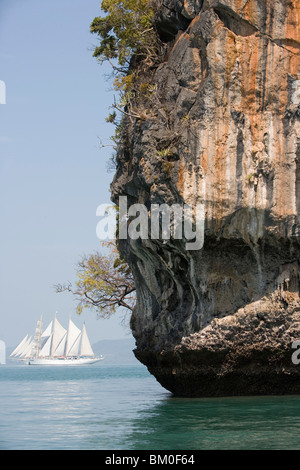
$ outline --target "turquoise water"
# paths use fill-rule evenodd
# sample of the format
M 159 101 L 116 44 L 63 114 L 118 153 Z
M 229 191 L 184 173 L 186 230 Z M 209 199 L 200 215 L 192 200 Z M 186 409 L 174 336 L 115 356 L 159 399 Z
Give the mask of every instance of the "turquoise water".
M 143 366 L 110 366 L 101 363 L 89 366 L 68 368 L 28 366 L 0 366 L 0 449 L 17 450 L 103 449 L 108 450 L 178 450 L 285 449 L 300 449 L 300 396 L 278 397 L 250 397 L 199 399 L 183 399 L 175 398 L 158 384 Z

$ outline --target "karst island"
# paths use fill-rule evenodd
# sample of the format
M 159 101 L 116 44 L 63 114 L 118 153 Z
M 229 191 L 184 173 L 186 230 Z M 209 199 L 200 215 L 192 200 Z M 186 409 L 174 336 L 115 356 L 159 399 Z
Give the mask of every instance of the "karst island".
M 300 301 L 299 297 L 300 219 L 300 4 L 297 0 L 168 0 L 111 2 L 106 0 L 101 4 L 107 15 L 93 19 L 91 30 L 100 41 L 93 54 L 97 59 L 110 61 L 115 73 L 115 87 L 120 90 L 121 99 L 114 102 L 108 119 L 115 124 L 115 172 L 111 186 L 111 198 L 118 208 L 126 203 L 125 216 L 119 217 L 117 236 L 118 249 L 132 271 L 136 293 L 136 303 L 132 310 L 130 325 L 136 341 L 135 355 L 165 388 L 177 396 L 187 397 L 277 394 L 296 394 L 300 392 L 300 366 L 297 353 L 300 343 Z M 193 239 L 198 235 L 197 243 L 193 245 Z

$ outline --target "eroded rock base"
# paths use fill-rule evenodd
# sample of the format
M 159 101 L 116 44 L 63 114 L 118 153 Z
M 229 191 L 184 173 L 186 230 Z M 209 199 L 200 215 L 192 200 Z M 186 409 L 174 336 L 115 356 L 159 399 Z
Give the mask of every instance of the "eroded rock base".
M 186 397 L 198 397 L 295 394 L 300 394 L 300 364 L 296 364 L 300 358 L 300 345 L 293 343 L 300 339 L 299 333 L 300 319 L 300 303 L 296 300 L 292 301 L 291 305 L 274 308 L 275 295 L 273 299 L 254 303 L 241 310 L 234 315 L 220 319 L 216 319 L 205 329 L 182 339 L 181 343 L 171 349 L 156 351 L 144 350 L 135 352 L 138 359 L 144 363 L 162 386 L 177 396 Z

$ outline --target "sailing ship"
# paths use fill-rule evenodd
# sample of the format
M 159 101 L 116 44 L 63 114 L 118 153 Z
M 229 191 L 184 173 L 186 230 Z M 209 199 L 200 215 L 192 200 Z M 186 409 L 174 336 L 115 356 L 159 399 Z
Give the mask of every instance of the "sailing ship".
M 83 324 L 82 332 L 69 318 L 69 324 L 67 330 L 60 324 L 55 315 L 54 320 L 50 322 L 46 329 L 42 332 L 42 316 L 38 321 L 34 335 L 30 336 L 26 335 L 14 350 L 10 356 L 25 362 L 29 365 L 79 365 L 96 363 L 103 359 L 104 356 L 96 357 L 92 349 L 86 330 L 85 324 Z

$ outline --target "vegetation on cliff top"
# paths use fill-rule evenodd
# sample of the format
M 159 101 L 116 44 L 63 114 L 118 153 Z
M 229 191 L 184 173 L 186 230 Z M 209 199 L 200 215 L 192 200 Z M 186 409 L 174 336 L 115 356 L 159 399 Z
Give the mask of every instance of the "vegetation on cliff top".
M 98 35 L 100 39 L 100 44 L 95 49 L 93 55 L 101 61 L 108 60 L 111 64 L 115 71 L 127 75 L 133 55 L 137 58 L 150 60 L 155 53 L 155 39 L 152 21 L 154 13 L 149 4 L 149 0 L 103 0 L 101 4 L 101 9 L 108 14 L 104 17 L 96 17 L 91 24 L 91 32 Z
M 116 125 L 114 134 L 111 138 L 111 145 L 116 149 L 121 138 L 123 127 L 123 117 L 127 116 L 131 121 L 145 118 L 145 110 L 138 109 L 136 102 L 137 95 L 151 95 L 151 84 L 145 82 L 142 71 L 158 63 L 158 53 L 159 47 L 153 24 L 154 11 L 149 0 L 102 0 L 101 9 L 107 15 L 97 17 L 92 21 L 90 29 L 92 33 L 97 35 L 100 41 L 94 50 L 93 56 L 101 63 L 108 61 L 112 67 L 113 77 L 113 85 L 118 97 L 112 105 L 113 111 L 105 120 Z M 109 163 L 114 167 L 114 155 Z
M 91 33 L 97 34 L 100 40 L 99 45 L 95 47 L 93 55 L 101 63 L 108 61 L 112 67 L 114 74 L 114 88 L 121 93 L 124 101 L 124 94 L 130 92 L 133 82 L 137 80 L 136 69 L 136 63 L 145 62 L 148 66 L 155 63 L 157 56 L 157 44 L 156 37 L 153 26 L 153 20 L 154 12 L 150 5 L 149 0 L 103 0 L 101 4 L 102 11 L 107 15 L 103 17 L 97 17 L 92 21 L 90 29 Z

